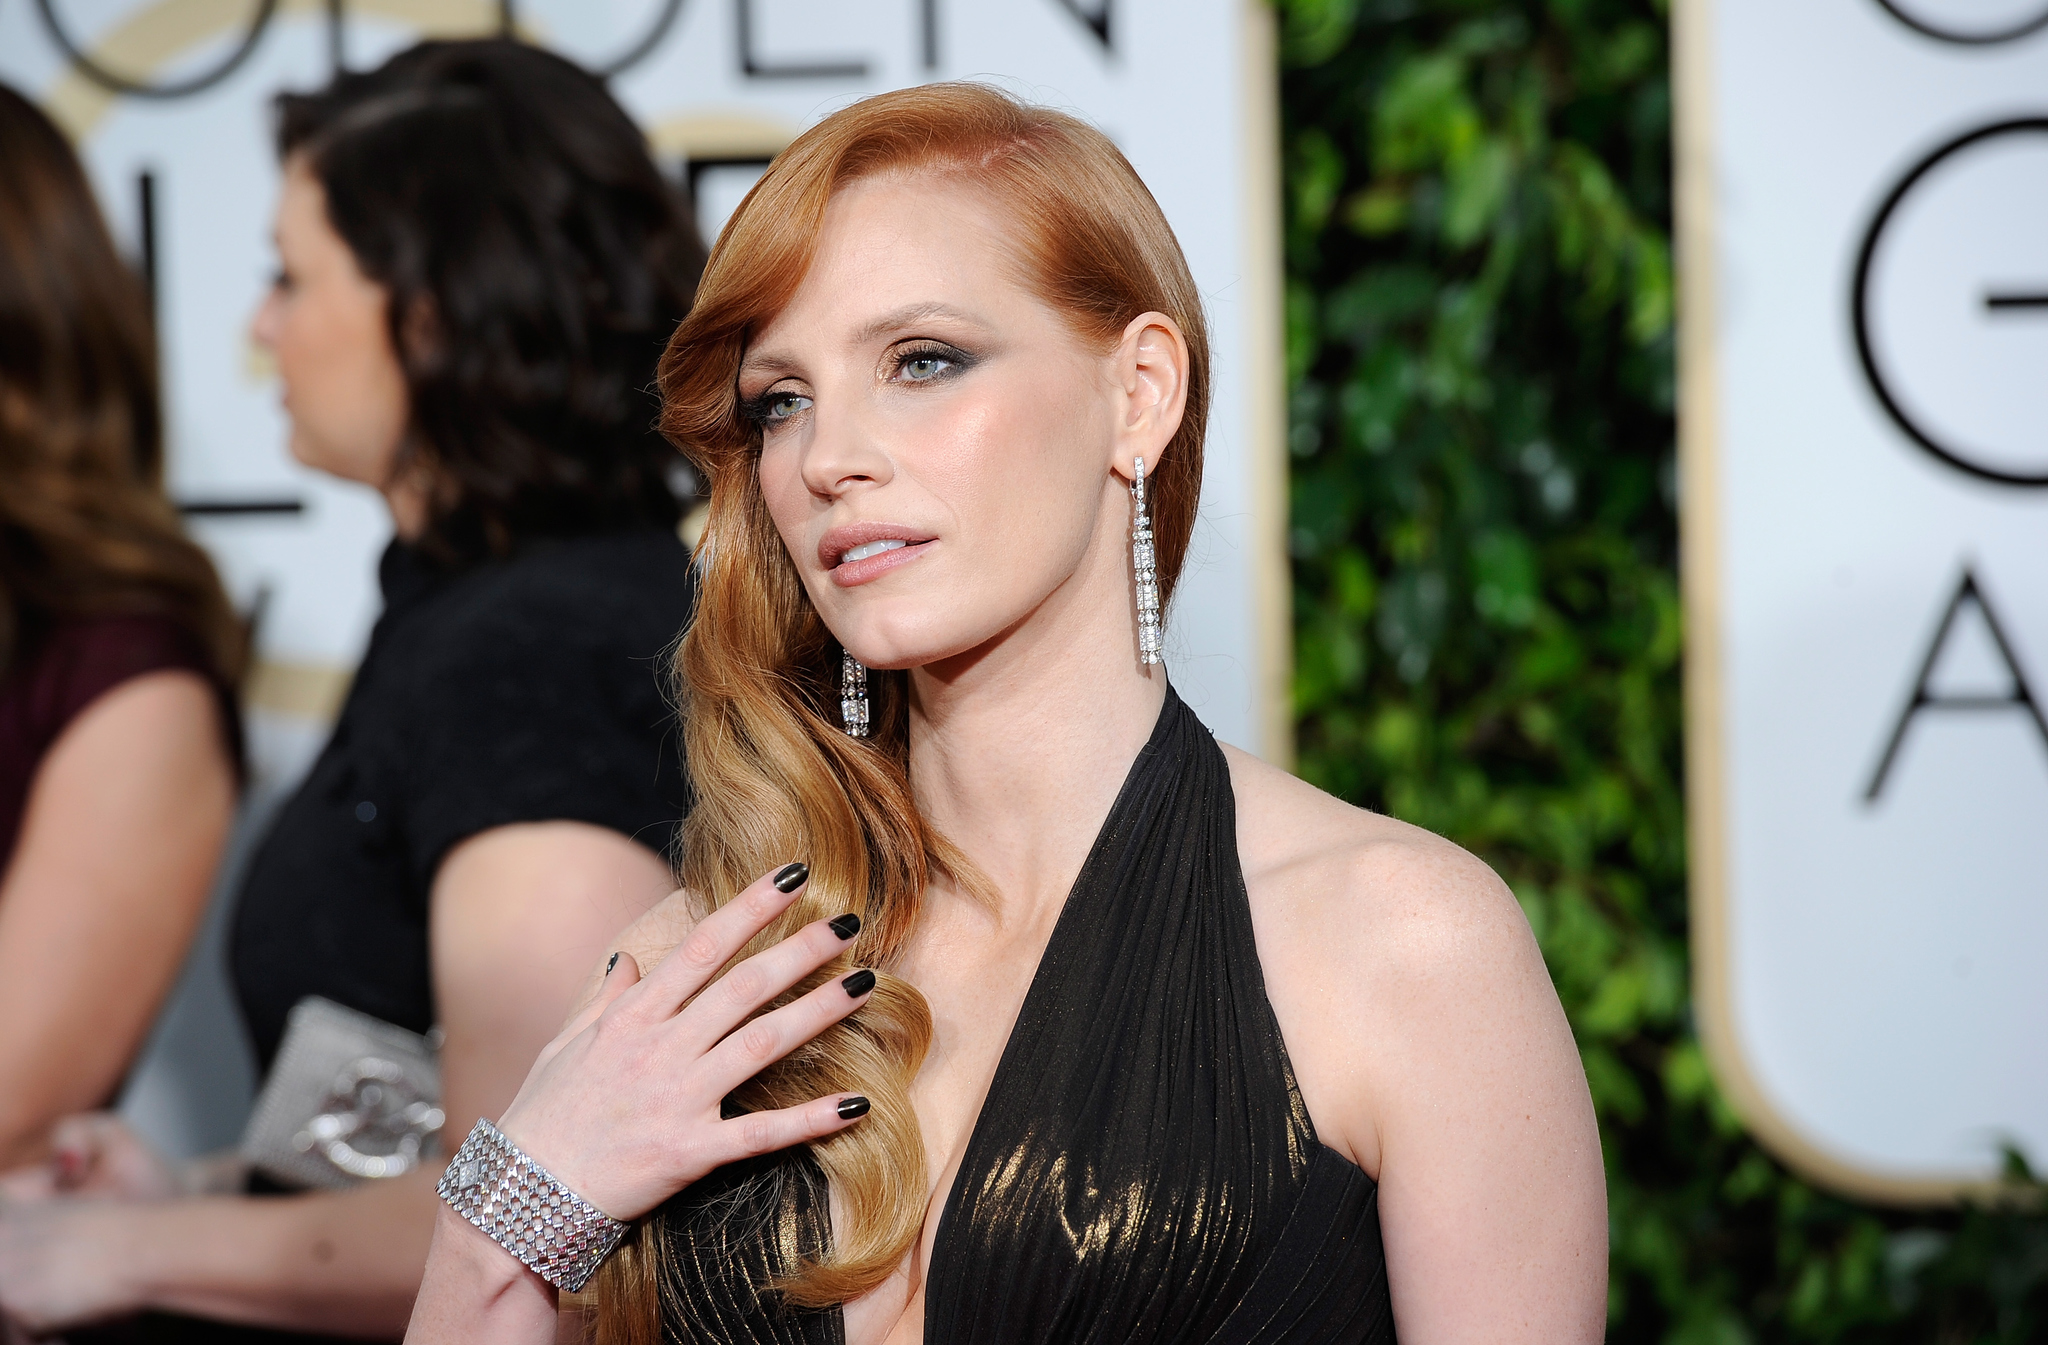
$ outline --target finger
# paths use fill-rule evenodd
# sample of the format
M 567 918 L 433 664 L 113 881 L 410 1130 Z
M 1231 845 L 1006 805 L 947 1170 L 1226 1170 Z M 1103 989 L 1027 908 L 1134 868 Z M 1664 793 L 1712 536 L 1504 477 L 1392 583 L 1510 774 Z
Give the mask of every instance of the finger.
M 721 1041 L 700 1063 L 701 1077 L 711 1095 L 723 1097 L 768 1066 L 855 1012 L 872 994 L 876 975 L 864 968 L 830 980 L 791 1003 L 746 1023 Z
M 67 1154 L 79 1159 L 87 1159 L 104 1151 L 120 1136 L 123 1123 L 107 1112 L 88 1112 L 65 1116 L 53 1125 L 50 1134 L 50 1144 L 53 1151 L 61 1155 Z
M 0 1174 L 0 1207 L 8 1203 L 36 1203 L 53 1199 L 59 1192 L 56 1170 L 54 1164 L 47 1161 Z
M 111 1152 L 123 1137 L 121 1122 L 107 1113 L 84 1113 L 65 1117 L 53 1126 L 50 1137 L 51 1153 L 50 1165 L 57 1187 L 63 1191 L 85 1187 L 112 1158 Z
M 858 1094 L 836 1094 L 794 1107 L 746 1114 L 716 1123 L 710 1148 L 720 1165 L 785 1149 L 797 1144 L 816 1140 L 856 1125 L 869 1112 L 869 1099 Z
M 623 995 L 640 981 L 639 964 L 632 954 L 618 949 L 609 955 L 595 991 L 582 1009 L 574 1017 L 564 1035 L 575 1035 L 596 1021 Z
M 619 950 L 609 955 L 594 992 L 572 1015 L 557 1036 L 545 1047 L 536 1061 L 536 1069 L 550 1061 L 565 1047 L 595 1024 L 614 1003 L 640 979 L 637 962 L 630 953 Z
M 662 1017 L 673 1016 L 681 1005 L 697 994 L 749 941 L 797 901 L 808 880 L 808 867 L 794 862 L 761 877 L 732 900 L 706 917 L 646 975 L 629 1004 L 631 1013 Z
M 858 917 L 848 914 L 829 921 L 816 921 L 737 965 L 690 1003 L 678 1019 L 677 1047 L 693 1054 L 707 1052 L 767 1005 L 827 963 L 846 953 L 861 924 Z

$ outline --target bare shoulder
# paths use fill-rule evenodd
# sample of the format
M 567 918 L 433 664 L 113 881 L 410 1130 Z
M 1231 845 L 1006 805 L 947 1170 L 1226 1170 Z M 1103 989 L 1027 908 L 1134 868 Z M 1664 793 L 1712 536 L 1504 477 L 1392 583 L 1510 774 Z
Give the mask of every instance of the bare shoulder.
M 1563 1014 L 1523 912 L 1507 886 L 1477 857 L 1431 832 L 1344 803 L 1240 751 L 1228 752 L 1236 796 L 1239 847 L 1264 982 L 1312 1119 L 1324 1141 L 1379 1179 L 1383 1155 L 1407 1133 L 1441 1122 L 1441 1112 L 1415 1111 L 1423 1099 L 1473 1115 L 1499 1110 L 1517 1093 L 1582 1094 L 1584 1086 Z
M 1240 858 L 1256 913 L 1277 926 L 1302 932 L 1348 956 L 1409 952 L 1427 954 L 1430 963 L 1442 969 L 1444 953 L 1458 946 L 1484 963 L 1486 946 L 1500 939 L 1518 947 L 1528 940 L 1527 922 L 1509 889 L 1483 861 L 1435 833 L 1344 802 L 1238 749 L 1225 747 L 1236 801 Z
M 1510 890 L 1483 862 L 1438 835 L 1347 805 L 1241 752 L 1229 751 L 1239 847 L 1265 986 L 1318 1138 L 1374 1177 L 1396 1319 L 1402 1338 L 1598 1341 L 1605 1316 L 1606 1203 L 1599 1137 L 1574 1040 L 1527 922 Z

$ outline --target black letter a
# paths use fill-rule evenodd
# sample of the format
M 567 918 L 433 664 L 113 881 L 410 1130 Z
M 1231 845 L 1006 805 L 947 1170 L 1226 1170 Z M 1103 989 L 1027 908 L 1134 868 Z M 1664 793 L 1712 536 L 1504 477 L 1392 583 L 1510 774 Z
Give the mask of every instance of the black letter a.
M 1914 716 L 1924 710 L 1937 709 L 1979 711 L 2024 708 L 2048 746 L 2048 725 L 1995 614 L 1982 595 L 1972 574 L 1966 567 L 1962 579 L 1941 618 L 1920 669 L 1912 695 L 1897 722 L 1865 795 L 1866 804 L 1877 800 Z M 1969 695 L 1943 696 L 1930 691 L 1930 679 L 1964 602 L 1976 604 L 2012 679 L 2012 691 L 2002 696 Z

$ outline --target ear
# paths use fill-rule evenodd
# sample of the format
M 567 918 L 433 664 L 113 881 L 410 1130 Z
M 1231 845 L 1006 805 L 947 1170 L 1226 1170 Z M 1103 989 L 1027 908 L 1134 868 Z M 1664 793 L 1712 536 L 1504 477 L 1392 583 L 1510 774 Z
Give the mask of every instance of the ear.
M 1134 473 L 1134 459 L 1143 457 L 1148 476 L 1153 475 L 1180 426 L 1186 402 L 1190 363 L 1186 340 L 1176 321 L 1161 312 L 1146 312 L 1129 322 L 1113 357 L 1118 394 L 1118 415 L 1110 469 L 1128 480 Z

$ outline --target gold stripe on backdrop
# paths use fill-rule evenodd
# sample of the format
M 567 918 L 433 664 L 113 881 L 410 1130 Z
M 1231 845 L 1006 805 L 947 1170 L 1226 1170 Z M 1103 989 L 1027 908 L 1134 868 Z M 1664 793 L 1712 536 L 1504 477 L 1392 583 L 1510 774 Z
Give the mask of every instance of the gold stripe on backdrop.
M 256 0 L 159 0 L 137 7 L 87 46 L 82 35 L 75 34 L 96 64 L 139 81 L 154 78 L 164 68 L 201 45 L 242 31 L 256 10 Z M 492 0 L 350 0 L 350 13 L 387 19 L 416 30 L 421 37 L 473 35 L 498 31 L 498 7 Z M 76 142 L 88 138 L 119 97 L 74 68 L 66 71 L 43 96 L 43 106 Z M 273 21 L 290 16 L 325 15 L 322 0 L 282 0 Z M 520 24 L 521 35 L 530 36 L 528 24 Z
M 1242 0 L 1240 55 L 1244 115 L 1241 121 L 1245 161 L 1243 266 L 1244 344 L 1250 363 L 1246 476 L 1252 517 L 1247 532 L 1250 554 L 1254 718 L 1261 740 L 1252 748 L 1269 763 L 1291 771 L 1295 762 L 1292 674 L 1293 654 L 1291 582 L 1287 545 L 1289 507 L 1281 233 L 1281 190 L 1276 18 L 1267 0 Z
M 1679 311 L 1679 432 L 1682 584 L 1685 628 L 1684 676 L 1687 834 L 1694 1004 L 1700 1039 L 1724 1097 L 1763 1146 L 1796 1172 L 1819 1185 L 1857 1198 L 1898 1205 L 1936 1205 L 1995 1190 L 1992 1183 L 1965 1177 L 1909 1177 L 1866 1168 L 1828 1150 L 1774 1107 L 1743 1054 L 1733 1001 L 1729 896 L 1730 856 L 1723 545 L 1726 525 L 1720 460 L 1722 391 L 1718 343 L 1718 159 L 1714 137 L 1713 0 L 1676 0 L 1672 13 Z
M 260 660 L 252 667 L 243 689 L 243 702 L 247 709 L 307 720 L 330 723 L 336 716 L 352 682 L 353 670 L 339 666 Z

